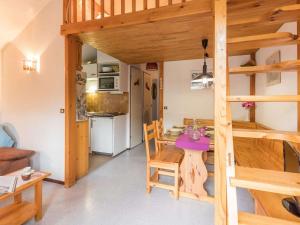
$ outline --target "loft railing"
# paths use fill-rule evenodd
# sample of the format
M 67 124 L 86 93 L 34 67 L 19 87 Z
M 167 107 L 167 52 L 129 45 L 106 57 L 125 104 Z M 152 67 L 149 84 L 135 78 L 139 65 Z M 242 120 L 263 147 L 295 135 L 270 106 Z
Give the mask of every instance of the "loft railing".
M 113 17 L 119 15 L 127 14 L 145 10 L 159 8 L 186 2 L 192 0 L 64 0 L 63 7 L 63 20 L 64 24 L 68 24 L 88 21 L 97 20 L 108 17 Z

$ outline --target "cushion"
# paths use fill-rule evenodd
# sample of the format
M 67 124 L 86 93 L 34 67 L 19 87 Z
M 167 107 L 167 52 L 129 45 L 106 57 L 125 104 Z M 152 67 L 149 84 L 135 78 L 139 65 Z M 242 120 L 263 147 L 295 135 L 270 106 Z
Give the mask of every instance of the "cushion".
M 3 128 L 3 127 L 0 126 L 0 147 L 12 147 L 14 145 L 14 141 L 13 140 L 7 133 Z
M 16 160 L 24 158 L 27 158 L 33 155 L 34 153 L 34 151 L 28 150 L 24 150 L 13 148 L 0 148 L 0 161 L 5 161 Z

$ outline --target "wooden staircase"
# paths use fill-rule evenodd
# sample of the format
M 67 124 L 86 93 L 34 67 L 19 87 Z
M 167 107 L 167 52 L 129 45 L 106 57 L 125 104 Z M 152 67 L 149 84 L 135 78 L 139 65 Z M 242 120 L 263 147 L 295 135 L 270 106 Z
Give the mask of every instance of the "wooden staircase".
M 274 218 L 252 214 L 244 213 L 238 213 L 236 187 L 248 189 L 294 196 L 300 196 L 300 174 L 287 172 L 276 171 L 254 168 L 248 168 L 235 165 L 233 145 L 233 137 L 254 138 L 260 138 L 276 140 L 283 140 L 296 143 L 300 143 L 300 133 L 296 132 L 291 132 L 268 130 L 232 129 L 232 122 L 230 108 L 230 102 L 244 102 L 248 101 L 255 102 L 300 102 L 300 95 L 290 96 L 291 95 L 269 96 L 232 96 L 227 92 L 227 130 L 226 164 L 227 196 L 227 220 L 229 225 L 283 225 L 295 225 L 300 223 Z M 229 48 L 233 48 L 241 50 L 292 44 L 299 44 L 299 36 L 289 33 L 277 33 L 273 34 L 268 34 L 234 38 L 229 39 L 227 44 Z M 228 76 L 232 75 L 264 73 L 275 71 L 297 71 L 300 67 L 300 60 L 293 60 L 271 65 L 241 67 L 229 69 L 227 76 L 227 82 L 229 82 Z M 282 7 L 273 11 L 270 17 L 284 16 L 288 13 L 299 13 L 300 8 L 300 4 L 295 4 L 286 7 Z

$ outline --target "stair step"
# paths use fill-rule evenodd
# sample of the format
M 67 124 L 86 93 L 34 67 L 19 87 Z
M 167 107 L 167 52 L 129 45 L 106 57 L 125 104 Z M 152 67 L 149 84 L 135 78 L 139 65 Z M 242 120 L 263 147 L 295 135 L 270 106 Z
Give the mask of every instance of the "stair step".
M 287 95 L 282 95 L 280 96 L 227 96 L 227 101 L 232 102 L 248 102 L 246 101 L 253 102 L 299 102 L 300 100 L 300 95 L 291 95 L 293 96 Z
M 257 49 L 259 48 L 276 46 L 283 45 L 297 44 L 300 40 L 298 36 L 288 32 L 280 32 L 276 33 L 271 33 L 259 35 L 246 36 L 242 37 L 229 38 L 228 41 L 229 49 L 234 51 L 245 50 Z
M 247 213 L 243 212 L 240 212 L 238 217 L 238 224 L 241 225 L 300 225 L 300 223 L 298 222 L 289 221 L 281 219 L 274 218 L 270 217 L 252 214 Z
M 233 75 L 236 74 L 252 74 L 261 73 L 272 72 L 291 71 L 295 71 L 300 68 L 300 60 L 288 60 L 290 61 L 285 61 L 280 63 L 269 65 L 250 66 L 233 68 L 229 70 L 229 73 Z
M 277 171 L 260 169 L 256 168 L 252 168 L 236 166 L 236 172 L 235 177 L 230 178 L 230 182 L 232 186 L 255 190 L 294 196 L 300 196 L 300 173 L 294 173 Z
M 300 133 L 298 132 L 277 131 L 275 130 L 265 130 L 245 129 L 233 129 L 233 135 L 234 137 L 253 138 L 260 138 L 276 140 L 282 140 L 290 142 L 299 143 L 300 143 Z

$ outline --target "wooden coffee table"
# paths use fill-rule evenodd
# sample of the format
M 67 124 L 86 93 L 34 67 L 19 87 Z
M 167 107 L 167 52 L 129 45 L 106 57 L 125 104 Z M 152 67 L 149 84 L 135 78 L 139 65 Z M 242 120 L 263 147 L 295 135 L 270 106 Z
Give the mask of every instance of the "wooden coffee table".
M 21 170 L 7 175 L 8 176 L 18 176 L 17 187 L 15 192 L 13 193 L 4 194 L 0 195 L 0 201 L 2 201 L 12 197 L 14 200 L 12 204 L 0 208 L 0 225 L 19 225 L 24 223 L 34 217 L 36 221 L 40 220 L 42 217 L 42 183 L 44 179 L 51 175 L 50 173 L 41 172 L 37 171 L 32 175 L 30 180 L 24 182 L 21 177 Z M 35 188 L 35 197 L 34 202 L 28 202 L 22 200 L 22 192 L 30 188 Z

